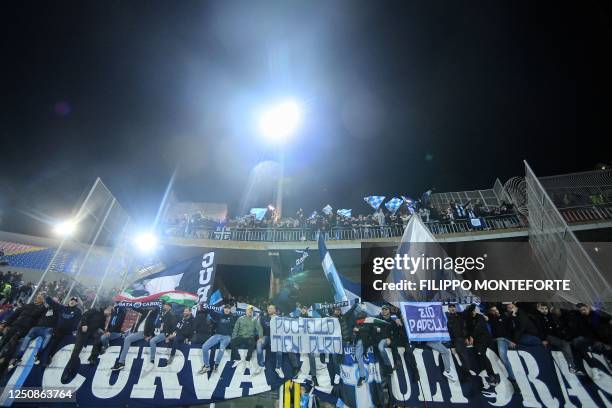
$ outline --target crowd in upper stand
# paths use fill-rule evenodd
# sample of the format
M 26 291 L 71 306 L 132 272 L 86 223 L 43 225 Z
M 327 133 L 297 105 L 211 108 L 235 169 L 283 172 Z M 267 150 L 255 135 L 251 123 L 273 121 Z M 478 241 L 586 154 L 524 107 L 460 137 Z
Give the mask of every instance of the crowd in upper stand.
M 325 231 L 337 228 L 345 229 L 383 227 L 383 226 L 400 227 L 407 225 L 410 214 L 417 213 L 425 223 L 433 222 L 447 224 L 486 217 L 514 214 L 515 210 L 512 204 L 503 202 L 498 206 L 486 206 L 478 199 L 463 203 L 451 200 L 445 208 L 438 208 L 434 206 L 427 200 L 419 200 L 409 205 L 402 205 L 396 212 L 388 211 L 382 206 L 371 214 L 351 216 L 345 216 L 333 211 L 326 213 L 322 211 L 315 211 L 308 216 L 301 207 L 293 216 L 280 218 L 275 210 L 270 209 L 261 219 L 257 219 L 253 214 L 223 220 L 209 219 L 198 213 L 174 218 L 166 223 L 165 234 L 179 236 L 196 236 L 198 230 L 214 230 L 220 227 L 226 227 L 232 229 L 297 228 Z

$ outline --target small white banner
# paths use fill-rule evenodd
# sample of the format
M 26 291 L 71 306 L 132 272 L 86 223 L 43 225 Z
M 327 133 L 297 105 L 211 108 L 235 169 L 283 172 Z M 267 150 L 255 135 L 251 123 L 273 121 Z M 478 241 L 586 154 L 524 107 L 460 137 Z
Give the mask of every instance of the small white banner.
M 297 318 L 273 317 L 270 324 L 271 346 L 272 352 L 302 353 L 321 353 L 342 354 L 342 339 L 340 323 L 337 318 Z

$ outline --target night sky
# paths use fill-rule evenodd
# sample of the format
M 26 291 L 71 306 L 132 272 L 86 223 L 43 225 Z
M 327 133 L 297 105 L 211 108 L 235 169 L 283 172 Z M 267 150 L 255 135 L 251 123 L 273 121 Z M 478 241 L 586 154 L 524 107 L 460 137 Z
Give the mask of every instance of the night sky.
M 610 2 L 480 1 L 459 2 L 293 1 L 261 2 L 220 0 L 212 2 L 94 1 L 11 2 L 2 4 L 2 75 L 0 123 L 2 142 L 0 169 L 0 226 L 2 230 L 47 235 L 49 227 L 31 217 L 50 220 L 65 217 L 96 177 L 100 177 L 142 226 L 151 223 L 172 173 L 177 170 L 175 189 L 181 200 L 227 202 L 234 216 L 244 206 L 268 204 L 260 193 L 270 186 L 271 174 L 259 173 L 264 182 L 248 187 L 249 174 L 258 163 L 278 159 L 280 152 L 260 140 L 255 124 L 255 111 L 285 96 L 294 96 L 305 104 L 304 127 L 285 148 L 286 173 L 285 210 L 291 212 L 301 205 L 309 212 L 330 203 L 334 208 L 353 208 L 354 213 L 368 212 L 363 195 L 417 195 L 434 185 L 439 192 L 490 188 L 495 180 L 524 174 L 522 160 L 527 159 L 538 176 L 593 169 L 597 162 L 610 162 L 612 77 L 612 30 Z

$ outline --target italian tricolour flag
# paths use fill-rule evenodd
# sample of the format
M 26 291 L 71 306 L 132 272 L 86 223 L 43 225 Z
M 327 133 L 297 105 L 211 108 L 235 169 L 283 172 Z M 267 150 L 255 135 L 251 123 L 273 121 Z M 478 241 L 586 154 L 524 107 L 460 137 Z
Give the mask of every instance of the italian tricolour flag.
M 159 300 L 164 301 L 169 303 L 173 303 L 190 307 L 197 303 L 198 299 L 197 295 L 187 292 L 175 290 L 170 291 L 160 292 L 152 295 L 139 297 L 132 296 L 128 291 L 125 291 L 115 297 L 114 300 L 117 301 L 144 302 Z

